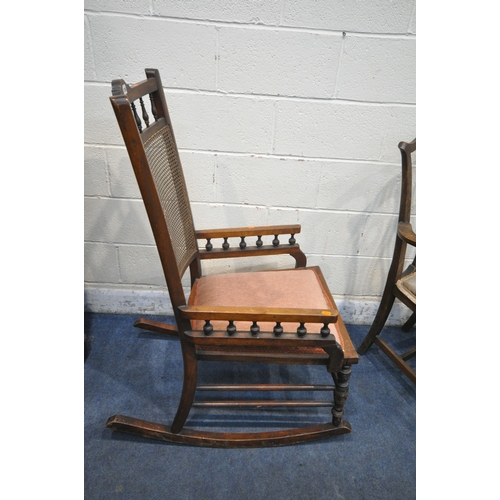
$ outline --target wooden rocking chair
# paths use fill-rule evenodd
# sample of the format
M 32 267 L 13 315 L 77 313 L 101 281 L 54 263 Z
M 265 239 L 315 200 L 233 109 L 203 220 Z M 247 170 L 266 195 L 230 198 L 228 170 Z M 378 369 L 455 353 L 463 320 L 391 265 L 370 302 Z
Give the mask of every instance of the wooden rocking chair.
M 300 232 L 300 225 L 291 225 L 205 230 L 195 230 L 185 183 L 159 72 L 153 69 L 145 69 L 146 80 L 130 86 L 122 80 L 113 80 L 111 102 L 125 142 L 151 224 L 174 311 L 177 327 L 144 318 L 136 321 L 135 327 L 179 337 L 182 349 L 184 372 L 183 388 L 175 418 L 170 426 L 121 415 L 110 416 L 106 425 L 112 429 L 170 442 L 212 447 L 254 447 L 283 445 L 308 441 L 351 432 L 351 426 L 343 417 L 352 363 L 358 363 L 358 356 L 319 268 L 306 266 L 306 257 L 295 240 L 295 235 Z M 192 404 L 197 407 L 214 407 L 247 408 L 303 406 L 332 406 L 332 417 L 327 423 L 285 430 L 258 432 L 210 432 L 184 428 Z M 199 360 L 324 365 L 333 377 L 334 385 L 239 384 L 231 385 L 216 384 L 197 386 L 197 365 Z M 295 259 L 295 268 L 289 269 L 202 276 L 201 259 L 274 255 L 287 254 Z M 196 390 L 233 391 L 333 390 L 333 401 L 268 401 L 210 401 L 194 403 Z M 191 292 L 186 302 L 181 279 L 189 267 L 191 282 Z M 274 236 L 272 244 L 264 245 L 262 236 Z M 247 244 L 247 237 L 257 237 L 255 247 Z M 240 242 L 232 248 L 228 240 L 236 236 Z M 279 242 L 279 235 L 290 235 L 287 243 Z M 215 248 L 212 242 L 219 238 L 222 246 Z M 197 240 L 204 240 L 204 247 L 198 248 Z
M 412 310 L 412 315 L 402 327 L 404 331 L 408 331 L 415 325 L 416 319 L 416 256 L 410 265 L 405 269 L 404 264 L 408 245 L 416 247 L 416 235 L 410 222 L 412 193 L 412 160 L 411 155 L 416 149 L 416 139 L 409 143 L 403 142 L 398 144 L 402 157 L 402 177 L 400 207 L 396 238 L 393 256 L 381 302 L 372 326 L 358 349 L 358 353 L 363 356 L 374 342 L 382 351 L 412 382 L 416 385 L 416 371 L 406 362 L 416 355 L 416 346 L 404 353 L 399 353 L 380 337 L 381 333 L 393 306 L 396 298 Z

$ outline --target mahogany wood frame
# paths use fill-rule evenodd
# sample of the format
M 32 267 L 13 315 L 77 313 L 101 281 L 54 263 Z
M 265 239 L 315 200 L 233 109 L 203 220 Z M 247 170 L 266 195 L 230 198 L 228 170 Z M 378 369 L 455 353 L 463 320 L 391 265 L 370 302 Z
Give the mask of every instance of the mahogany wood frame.
M 114 415 L 108 419 L 107 428 L 171 442 L 202 446 L 233 447 L 273 446 L 303 442 L 351 432 L 350 425 L 343 416 L 352 364 L 358 363 L 358 356 L 336 307 L 331 310 L 273 309 L 188 306 L 181 281 L 183 273 L 189 268 L 192 284 L 202 277 L 201 259 L 288 254 L 294 259 L 296 268 L 306 267 L 306 257 L 294 239 L 301 229 L 299 224 L 203 230 L 196 230 L 194 236 L 196 240 L 206 240 L 205 248 L 195 248 L 185 269 L 178 270 L 173 245 L 143 144 L 157 132 L 169 127 L 176 148 L 169 114 L 158 69 L 145 69 L 146 80 L 130 86 L 122 80 L 113 80 L 111 101 L 136 177 L 151 225 L 174 311 L 176 327 L 141 317 L 134 326 L 154 332 L 178 337 L 181 344 L 184 366 L 184 381 L 179 406 L 171 426 L 146 421 L 122 415 Z M 293 385 L 289 390 L 333 390 L 333 401 L 322 402 L 245 401 L 194 403 L 195 390 L 228 390 L 224 384 L 197 386 L 197 368 L 199 360 L 324 365 L 333 377 L 334 385 L 317 386 L 305 385 Z M 186 429 L 184 425 L 192 406 L 227 406 L 241 408 L 252 406 L 305 406 L 332 406 L 332 420 L 325 424 L 281 431 L 249 433 L 215 433 Z M 322 354 L 309 355 L 286 352 L 249 352 L 247 348 L 256 346 L 288 348 L 313 347 L 322 349 Z M 239 384 L 231 390 L 285 390 L 283 385 Z M 256 329 L 249 332 L 232 332 L 230 326 L 234 320 L 251 320 Z M 226 331 L 212 331 L 210 320 L 225 320 L 230 323 Z M 303 333 L 305 322 L 322 324 L 321 333 Z M 276 321 L 273 332 L 259 332 L 257 322 Z M 342 338 L 343 348 L 329 332 L 330 323 L 336 323 Z M 296 332 L 282 332 L 281 322 L 292 322 L 300 325 Z M 151 125 L 142 97 L 149 97 L 155 121 Z M 193 330 L 191 320 L 206 321 L 204 330 Z M 228 239 L 237 237 L 241 239 L 238 246 L 231 248 Z M 261 237 L 273 235 L 272 245 L 264 245 Z M 223 239 L 222 247 L 214 249 L 212 239 Z M 248 246 L 246 237 L 258 237 L 255 246 Z M 134 102 L 138 102 L 144 123 L 144 128 Z M 280 242 L 279 236 L 291 235 L 286 243 Z M 231 352 L 224 352 L 223 346 L 232 346 Z M 324 278 L 319 276 L 327 291 Z
M 372 326 L 358 349 L 358 354 L 363 355 L 375 343 L 382 351 L 412 382 L 416 385 L 416 372 L 408 365 L 407 360 L 416 355 L 416 347 L 402 354 L 397 353 L 389 344 L 382 339 L 380 335 L 387 320 L 396 298 L 412 310 L 412 314 L 407 322 L 403 326 L 403 330 L 408 330 L 416 323 L 416 302 L 403 293 L 396 285 L 403 276 L 407 245 L 416 247 L 416 235 L 410 222 L 412 193 L 412 162 L 411 155 L 416 149 L 416 138 L 411 142 L 400 142 L 398 146 L 401 152 L 402 162 L 402 176 L 400 206 L 398 222 L 393 256 L 381 302 Z M 416 269 L 416 258 L 411 266 Z

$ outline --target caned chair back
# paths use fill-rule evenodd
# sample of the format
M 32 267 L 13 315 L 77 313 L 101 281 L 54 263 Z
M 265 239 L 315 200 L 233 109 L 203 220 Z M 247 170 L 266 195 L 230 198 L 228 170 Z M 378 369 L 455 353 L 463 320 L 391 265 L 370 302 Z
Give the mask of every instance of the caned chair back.
M 112 94 L 111 101 L 124 139 L 151 224 L 175 312 L 177 307 L 185 303 L 181 279 L 187 268 L 195 261 L 199 261 L 199 256 L 191 210 L 180 159 L 158 70 L 146 69 L 147 79 L 137 84 L 130 86 L 120 79 L 112 81 Z

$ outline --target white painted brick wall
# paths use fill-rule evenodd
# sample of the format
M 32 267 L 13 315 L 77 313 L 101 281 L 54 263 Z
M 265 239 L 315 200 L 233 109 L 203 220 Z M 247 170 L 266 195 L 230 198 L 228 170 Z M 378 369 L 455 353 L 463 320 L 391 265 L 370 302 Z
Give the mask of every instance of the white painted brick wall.
M 278 23 L 281 14 L 282 4 L 282 0 L 245 0 L 241 1 L 227 0 L 212 2 L 208 2 L 205 0 L 173 0 L 169 1 L 159 0 L 153 0 L 153 4 L 154 13 L 163 16 L 182 18 L 217 21 L 222 21 L 232 23 L 243 23 L 248 24 L 257 23 L 267 25 L 274 25 Z
M 411 0 L 385 0 L 363 1 L 322 0 L 286 0 L 283 4 L 282 24 L 288 26 L 360 33 L 377 33 L 388 34 L 393 33 L 406 34 L 415 14 L 415 2 Z
M 382 291 L 391 255 L 399 200 L 400 154 L 396 144 L 416 137 L 415 72 L 416 17 L 414 0 L 376 0 L 369 2 L 348 2 L 337 0 L 221 0 L 213 3 L 202 0 L 85 0 L 85 89 L 85 264 L 86 302 L 89 309 L 117 312 L 171 312 L 149 223 L 109 100 L 112 78 L 122 78 L 131 82 L 143 79 L 145 66 L 160 69 L 198 228 L 293 223 L 303 224 L 298 240 L 312 265 L 320 265 L 348 321 L 371 323 Z M 260 262 L 250 259 L 203 262 L 203 270 L 208 273 L 284 267 L 293 262 L 285 256 Z M 405 308 L 394 311 L 393 322 L 406 314 Z
M 216 61 L 214 55 L 216 47 L 217 30 L 215 26 L 189 23 L 182 23 L 155 17 L 134 17 L 110 14 L 89 15 L 96 76 L 97 81 L 111 81 L 118 74 L 129 82 L 144 78 L 143 67 L 155 67 L 168 69 L 162 72 L 162 81 L 165 86 L 180 88 L 200 88 L 210 90 L 215 90 Z
M 222 27 L 219 32 L 219 53 L 218 88 L 224 92 L 271 95 L 277 93 L 283 96 L 290 96 L 332 98 L 335 92 L 335 83 L 342 47 L 342 36 L 338 34 L 330 34 L 258 28 L 252 29 L 230 28 Z
M 416 69 L 414 57 L 415 47 L 415 39 L 388 37 L 360 37 L 348 36 L 345 40 L 344 50 L 342 56 L 342 70 L 339 74 L 336 98 L 363 101 L 410 103 L 415 103 L 415 73 Z M 408 75 L 406 79 L 401 79 L 402 74 Z

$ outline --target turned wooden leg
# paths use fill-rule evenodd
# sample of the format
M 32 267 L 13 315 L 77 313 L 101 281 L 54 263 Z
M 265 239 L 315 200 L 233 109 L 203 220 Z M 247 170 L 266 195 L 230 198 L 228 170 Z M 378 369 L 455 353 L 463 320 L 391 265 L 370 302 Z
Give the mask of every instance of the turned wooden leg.
M 342 419 L 344 412 L 344 407 L 348 394 L 348 384 L 351 373 L 351 365 L 344 365 L 341 371 L 332 374 L 335 383 L 334 398 L 334 405 L 332 409 L 332 423 L 335 428 L 342 424 Z
M 385 293 L 382 299 L 374 321 L 369 331 L 357 351 L 361 356 L 370 348 L 374 341 L 376 336 L 378 335 L 384 326 L 388 318 L 395 300 L 395 296 L 391 293 Z
M 179 433 L 183 427 L 193 403 L 197 384 L 197 367 L 196 350 L 193 344 L 184 343 L 183 347 L 184 377 L 182 393 L 178 409 L 170 430 L 175 434 Z

